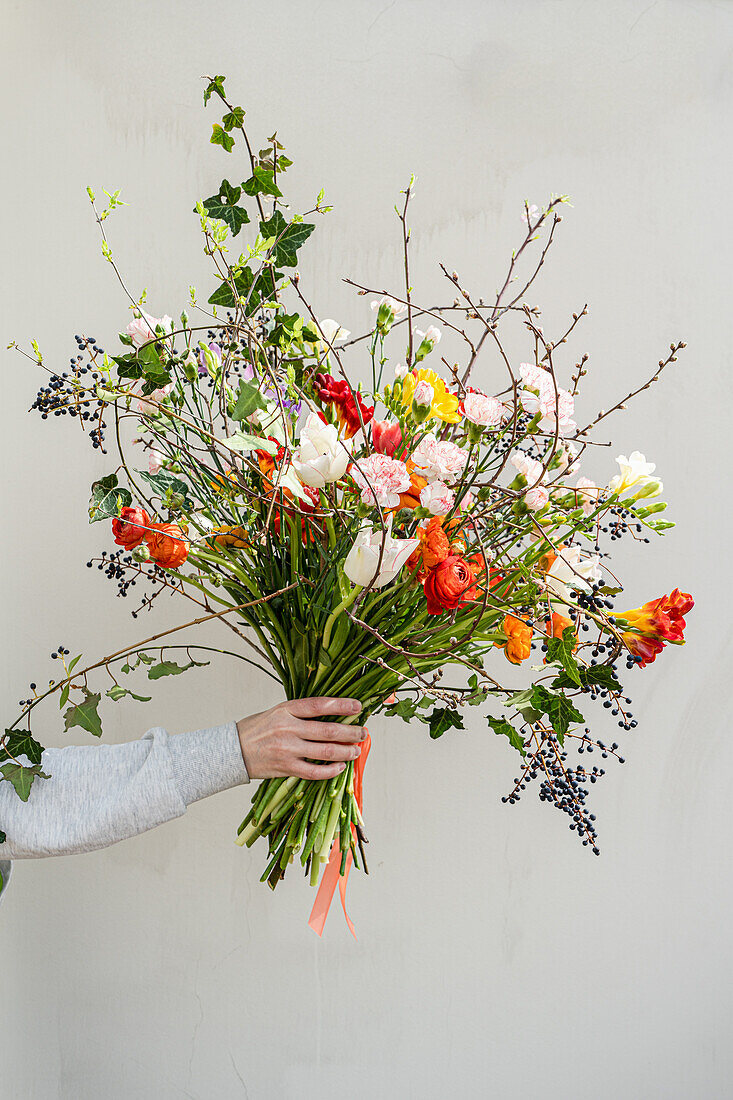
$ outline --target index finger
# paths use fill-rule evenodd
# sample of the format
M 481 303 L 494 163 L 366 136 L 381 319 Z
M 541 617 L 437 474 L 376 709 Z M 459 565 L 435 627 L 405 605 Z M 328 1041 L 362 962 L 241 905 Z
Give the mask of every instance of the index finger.
M 357 715 L 362 708 L 358 700 L 346 697 L 339 698 L 335 697 L 313 697 L 289 701 L 285 706 L 293 716 L 301 718 L 312 718 L 328 715 Z

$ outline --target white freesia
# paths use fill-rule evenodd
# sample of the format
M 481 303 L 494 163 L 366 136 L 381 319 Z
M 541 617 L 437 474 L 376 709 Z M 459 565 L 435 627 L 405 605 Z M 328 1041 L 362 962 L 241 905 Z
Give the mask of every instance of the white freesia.
M 306 485 L 316 488 L 323 488 L 327 484 L 338 480 L 345 474 L 350 458 L 349 442 L 340 440 L 336 426 L 324 423 L 316 413 L 310 413 L 300 435 L 299 445 L 293 455 L 292 465 L 300 480 Z
M 342 328 L 338 322 L 330 318 L 318 321 L 318 327 L 322 336 L 322 340 L 327 345 L 333 345 L 337 343 L 345 341 L 351 334 L 349 330 Z
M 570 589 L 582 591 L 590 591 L 592 581 L 601 580 L 600 557 L 597 553 L 582 558 L 581 547 L 571 546 L 559 550 L 555 560 L 544 577 L 549 594 L 565 603 L 570 603 L 572 599 Z
M 396 577 L 412 553 L 419 545 L 419 539 L 394 539 L 391 534 L 391 524 L 383 530 L 365 526 L 360 529 L 344 563 L 344 572 L 353 583 L 365 586 L 372 584 L 374 588 L 382 588 Z
M 610 480 L 608 487 L 610 490 L 619 494 L 640 483 L 645 483 L 651 480 L 650 476 L 657 467 L 654 463 L 647 462 L 644 455 L 638 451 L 633 451 L 628 458 L 624 455 L 619 455 L 616 460 L 620 468 L 620 473 Z

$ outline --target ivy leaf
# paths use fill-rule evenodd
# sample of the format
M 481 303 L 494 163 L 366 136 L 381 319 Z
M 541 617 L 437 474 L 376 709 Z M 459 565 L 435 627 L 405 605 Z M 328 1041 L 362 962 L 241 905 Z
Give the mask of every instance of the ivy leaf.
M 554 637 L 547 639 L 547 663 L 558 663 L 563 667 L 568 677 L 576 686 L 581 687 L 581 682 L 579 668 L 573 654 L 574 649 L 577 645 L 577 637 L 573 628 L 568 625 L 560 638 Z
M 283 274 L 266 267 L 256 278 L 250 268 L 244 266 L 233 278 L 236 296 L 243 298 L 248 302 L 244 314 L 249 317 L 258 309 L 262 301 L 274 297 L 277 282 Z M 225 307 L 233 307 L 236 303 L 235 295 L 229 282 L 224 280 L 208 299 L 209 304 Z
M 534 701 L 534 688 L 529 688 L 514 694 L 508 699 L 508 703 L 512 705 L 522 716 L 526 721 L 532 723 L 536 721 L 541 717 L 542 711 L 535 706 Z
M 273 170 L 258 166 L 254 168 L 253 176 L 242 184 L 243 189 L 245 193 L 251 196 L 255 196 L 259 194 L 265 194 L 280 198 L 283 195 L 275 183 Z
M 5 842 L 7 838 L 5 833 L 0 829 L 0 844 Z M 3 875 L 0 873 L 0 892 L 4 885 Z
M 429 716 L 429 734 L 432 739 L 437 739 L 450 728 L 465 729 L 460 712 L 450 708 L 444 707 L 434 709 Z
M 188 496 L 190 489 L 187 483 L 178 478 L 166 470 L 161 470 L 153 474 L 146 471 L 136 471 L 137 476 L 151 485 L 161 498 L 165 498 L 168 492 L 175 493 L 185 496 Z
M 160 680 L 162 676 L 177 676 L 189 669 L 194 667 L 195 661 L 191 661 L 187 664 L 178 664 L 174 661 L 161 661 L 160 663 L 151 665 L 151 668 L 147 672 L 147 679 L 152 680 Z
M 385 709 L 385 714 L 390 717 L 400 717 L 404 722 L 409 722 L 417 715 L 417 702 L 408 698 L 404 698 Z
M 38 765 L 27 767 L 11 762 L 0 768 L 0 772 L 5 780 L 9 781 L 22 801 L 27 802 L 35 778 L 50 778 L 48 774 L 43 772 Z
M 207 86 L 204 90 L 203 97 L 204 105 L 207 104 L 212 94 L 215 93 L 221 97 L 219 98 L 224 98 L 224 88 L 225 76 L 221 75 L 217 75 L 212 78 Z
M 611 666 L 602 664 L 588 667 L 578 666 L 581 690 L 586 691 L 593 686 L 616 692 L 621 690 L 621 685 L 617 678 L 615 673 Z M 552 682 L 551 687 L 555 689 L 564 689 L 576 687 L 575 683 L 563 669 Z
M 554 693 L 542 685 L 536 685 L 533 690 L 536 703 L 548 717 L 561 745 L 564 743 L 564 737 L 570 725 L 584 721 L 584 716 L 580 713 L 567 696 L 562 693 Z
M 129 506 L 132 502 L 131 493 L 127 489 L 118 487 L 118 480 L 116 474 L 110 474 L 92 484 L 91 489 L 92 495 L 90 499 L 88 511 L 90 523 L 118 516 L 121 508 Z
M 221 183 L 218 193 L 203 201 L 203 205 L 209 217 L 224 221 L 229 227 L 233 237 L 238 234 L 242 226 L 250 221 L 248 213 L 244 208 L 237 205 L 242 192 L 241 187 L 234 187 L 225 179 Z
M 277 444 L 270 440 L 238 431 L 224 440 L 225 444 L 230 450 L 245 453 L 254 450 L 263 450 L 270 454 L 275 454 L 277 450 Z
M 30 731 L 22 730 L 5 730 L 6 737 L 3 744 L 0 748 L 0 761 L 13 757 L 26 756 L 32 764 L 40 765 L 43 751 L 43 746 L 31 735 Z
M 236 401 L 230 417 L 238 421 L 245 421 L 255 410 L 267 410 L 267 404 L 256 385 L 242 379 L 240 383 Z
M 104 694 L 116 701 L 128 695 L 138 701 L 143 702 L 151 701 L 151 697 L 144 697 L 136 694 L 129 689 L 128 689 L 116 684 Z
M 64 714 L 66 732 L 74 726 L 79 726 L 96 737 L 100 737 L 102 733 L 102 725 L 97 709 L 101 699 L 101 693 L 91 693 L 87 688 L 80 688 L 84 694 L 83 702 L 71 705 Z
M 137 658 L 138 658 L 136 667 L 141 662 L 147 665 L 153 664 L 155 659 L 150 655 L 143 651 L 137 651 Z
M 288 223 L 282 214 L 280 210 L 276 210 L 269 220 L 260 222 L 260 231 L 266 239 L 277 238 L 276 242 L 273 246 L 273 253 L 275 262 L 278 266 L 293 267 L 297 265 L 297 251 L 304 244 L 315 228 L 315 224 L 300 222 Z
M 224 128 L 227 132 L 232 130 L 235 127 L 240 127 L 243 125 L 245 113 L 242 107 L 235 107 L 232 111 L 228 112 L 223 116 L 222 121 Z
M 497 735 L 502 735 L 507 737 L 511 745 L 525 758 L 526 752 L 523 739 L 519 731 L 508 721 L 504 718 L 499 719 L 492 716 L 487 716 L 488 723 Z
M 112 357 L 114 363 L 117 365 L 119 378 L 129 378 L 134 379 L 142 377 L 142 367 L 135 353 L 127 353 L 123 355 Z
M 218 124 L 214 124 L 212 130 L 212 135 L 210 139 L 210 143 L 222 146 L 229 153 L 234 146 L 234 139 Z

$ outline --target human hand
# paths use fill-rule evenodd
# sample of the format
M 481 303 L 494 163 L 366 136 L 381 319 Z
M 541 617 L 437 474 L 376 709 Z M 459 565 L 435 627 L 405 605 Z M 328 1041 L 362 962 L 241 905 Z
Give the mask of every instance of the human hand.
M 236 724 L 246 770 L 251 779 L 293 776 L 308 779 L 329 779 L 343 771 L 347 762 L 357 758 L 361 751 L 359 743 L 367 739 L 366 727 L 348 724 L 314 721 L 319 716 L 355 716 L 361 709 L 361 704 L 353 698 L 313 697 L 284 702 L 266 711 L 242 719 Z M 312 760 L 330 762 L 316 765 Z

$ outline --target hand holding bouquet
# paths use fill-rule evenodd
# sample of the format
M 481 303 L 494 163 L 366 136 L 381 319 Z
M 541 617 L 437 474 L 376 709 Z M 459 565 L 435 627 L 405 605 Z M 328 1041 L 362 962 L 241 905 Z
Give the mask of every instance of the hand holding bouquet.
M 174 630 L 216 621 L 228 632 L 230 657 L 254 665 L 281 684 L 288 699 L 352 695 L 361 713 L 343 718 L 363 725 L 374 712 L 424 722 L 433 739 L 463 726 L 462 707 L 485 710 L 487 725 L 519 755 L 507 802 L 536 780 L 542 800 L 560 808 L 583 844 L 598 852 L 594 814 L 587 807 L 588 790 L 604 770 L 583 762 L 592 752 L 621 759 L 618 746 L 594 737 L 581 706 L 597 701 L 629 731 L 632 719 L 621 671 L 648 666 L 668 643 L 681 645 L 692 597 L 678 590 L 624 613 L 614 608 L 621 590 L 606 547 L 621 537 L 643 543 L 670 527 L 654 465 L 636 450 L 598 482 L 582 473 L 595 428 L 658 378 L 684 345 L 676 343 L 648 381 L 579 427 L 585 355 L 571 371 L 561 361 L 585 309 L 551 337 L 529 295 L 561 221 L 562 196 L 541 209 L 524 205 L 524 239 L 514 252 L 500 291 L 488 303 L 441 264 L 452 299 L 442 305 L 419 305 L 411 283 L 409 216 L 411 181 L 398 210 L 404 261 L 404 286 L 390 291 L 347 280 L 372 308 L 360 336 L 316 312 L 297 272 L 298 253 L 328 209 L 320 193 L 311 210 L 295 216 L 284 203 L 283 176 L 292 163 L 275 137 L 256 156 L 245 128 L 243 109 L 228 101 L 222 76 L 208 82 L 204 101 L 218 98 L 226 109 L 210 140 L 244 161 L 196 208 L 217 283 L 204 305 L 192 287 L 190 307 L 176 321 L 150 316 L 142 299 L 129 293 L 132 319 L 120 335 L 121 348 L 106 352 L 93 337 L 77 336 L 78 351 L 67 370 L 49 369 L 35 344 L 29 358 L 50 372 L 33 406 L 43 416 L 70 414 L 105 454 L 111 431 L 117 453 L 108 474 L 91 487 L 90 522 L 107 521 L 117 549 L 96 563 L 130 597 L 140 583 L 143 594 L 136 617 L 167 593 L 196 605 L 196 615 Z M 315 885 L 328 870 L 317 926 L 352 863 L 367 870 L 360 786 L 368 745 L 330 779 L 283 776 L 261 783 L 238 833 L 238 843 L 268 848 L 262 878 L 274 888 L 292 863 Z M 81 668 L 62 645 L 63 675 L 44 692 L 34 690 L 2 742 L 6 762 L 0 770 L 22 797 L 41 775 L 41 745 L 32 737 L 31 713 L 42 699 L 55 695 L 66 720 L 100 735 L 102 690 L 93 691 L 94 669 L 105 667 L 114 681 L 104 694 L 113 701 L 138 696 L 126 685 L 136 669 L 152 680 L 204 664 L 202 644 L 160 642 L 172 629 Z M 91 193 L 105 257 L 118 275 L 105 220 L 121 204 L 117 191 L 101 214 Z M 525 337 L 524 362 L 508 352 L 504 330 Z M 520 665 L 527 672 L 521 684 L 511 682 Z

